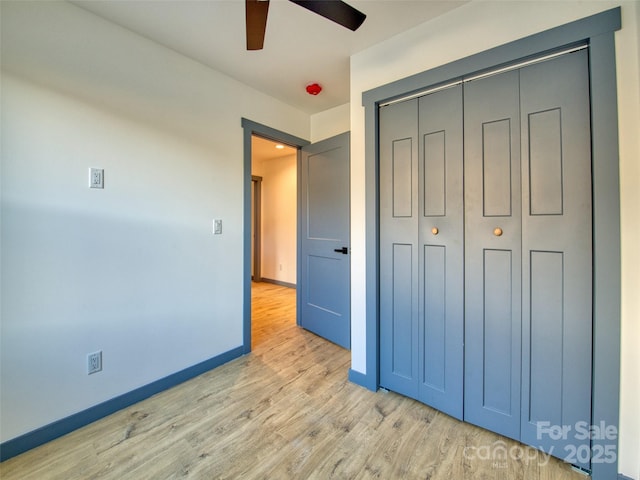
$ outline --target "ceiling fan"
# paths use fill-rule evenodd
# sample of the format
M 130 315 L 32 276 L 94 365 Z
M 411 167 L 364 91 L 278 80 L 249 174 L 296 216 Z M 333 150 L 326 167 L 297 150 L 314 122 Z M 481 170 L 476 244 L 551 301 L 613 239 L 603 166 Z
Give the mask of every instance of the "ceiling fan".
M 364 21 L 367 16 L 341 0 L 290 0 L 290 1 L 339 24 L 353 31 L 357 30 Z M 259 50 L 263 48 L 269 4 L 269 0 L 245 0 L 246 6 L 246 28 L 247 50 Z

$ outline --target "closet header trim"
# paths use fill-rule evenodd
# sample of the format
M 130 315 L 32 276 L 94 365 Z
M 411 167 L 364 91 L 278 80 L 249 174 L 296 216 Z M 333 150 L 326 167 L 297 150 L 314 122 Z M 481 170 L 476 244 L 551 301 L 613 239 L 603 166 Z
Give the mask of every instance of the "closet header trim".
M 531 65 L 554 59 L 561 56 L 583 50 L 588 48 L 588 44 L 584 44 L 575 46 L 539 56 L 500 67 L 494 68 L 488 71 L 472 74 L 450 82 L 440 85 L 433 86 L 423 90 L 378 104 L 380 108 L 421 97 L 465 83 L 522 68 Z

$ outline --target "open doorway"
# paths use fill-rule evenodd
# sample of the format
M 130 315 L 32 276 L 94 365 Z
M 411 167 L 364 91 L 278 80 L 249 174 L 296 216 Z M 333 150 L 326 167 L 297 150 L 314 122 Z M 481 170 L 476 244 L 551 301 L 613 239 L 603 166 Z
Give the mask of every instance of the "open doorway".
M 265 226 L 270 224 L 265 219 L 265 213 L 279 210 L 266 205 L 266 181 L 263 176 L 261 203 L 262 222 L 261 257 L 261 278 L 275 280 L 274 285 L 296 286 L 291 291 L 295 293 L 295 316 L 297 325 L 345 348 L 350 348 L 350 330 L 349 167 L 350 136 L 349 131 L 311 144 L 305 140 L 243 118 L 244 172 L 244 218 L 243 353 L 252 352 L 252 292 L 251 269 L 252 220 L 251 207 L 253 143 L 262 140 L 281 143 L 294 149 L 296 153 L 296 198 L 287 207 L 296 209 L 296 241 L 289 253 L 295 252 L 296 267 L 290 274 L 296 273 L 294 282 L 278 279 L 280 270 L 285 274 L 285 264 L 277 259 L 271 263 L 271 278 L 265 264 Z
M 270 334 L 276 334 L 283 325 L 296 323 L 297 241 L 297 203 L 298 149 L 289 145 L 256 135 L 251 136 L 251 296 L 252 300 L 251 337 L 252 349 L 264 342 Z
M 296 169 L 300 166 L 301 148 L 309 144 L 307 140 L 292 135 L 265 125 L 247 119 L 242 117 L 244 160 L 244 201 L 243 248 L 244 252 L 243 307 L 243 353 L 250 353 L 252 349 L 252 319 L 253 315 L 252 296 L 252 233 L 252 208 L 253 204 L 252 197 L 252 191 L 254 184 L 252 180 L 253 146 L 254 140 L 268 140 L 272 142 L 271 146 L 275 151 L 275 143 L 279 143 L 296 151 Z M 297 323 L 299 297 L 297 293 L 298 281 L 298 273 L 296 270 L 295 289 L 273 284 L 274 287 L 283 288 L 292 293 L 294 298 L 293 313 Z M 295 245 L 296 268 L 299 269 L 298 259 L 299 251 L 299 240 Z M 265 195 L 261 194 L 261 207 L 259 211 L 263 212 L 268 208 L 262 201 Z M 299 204 L 299 193 L 296 191 L 295 207 Z M 266 223 L 261 218 L 262 230 Z M 265 282 L 259 282 L 262 286 L 270 284 Z M 261 279 L 267 276 L 260 272 Z M 299 228 L 298 221 L 296 217 L 296 228 Z M 254 147 L 259 149 L 259 144 Z M 256 153 L 256 158 L 260 155 Z M 264 244 L 261 239 L 260 244 Z

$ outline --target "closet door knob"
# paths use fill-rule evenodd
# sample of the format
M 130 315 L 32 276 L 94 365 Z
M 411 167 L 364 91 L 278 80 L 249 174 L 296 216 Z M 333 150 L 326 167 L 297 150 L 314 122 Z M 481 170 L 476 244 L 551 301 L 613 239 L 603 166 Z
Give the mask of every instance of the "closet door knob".
M 496 227 L 493 232 L 495 236 L 501 236 L 503 234 L 503 230 L 499 227 Z
M 431 232 L 433 235 L 437 235 L 439 233 L 439 229 L 437 227 L 433 227 L 431 230 Z

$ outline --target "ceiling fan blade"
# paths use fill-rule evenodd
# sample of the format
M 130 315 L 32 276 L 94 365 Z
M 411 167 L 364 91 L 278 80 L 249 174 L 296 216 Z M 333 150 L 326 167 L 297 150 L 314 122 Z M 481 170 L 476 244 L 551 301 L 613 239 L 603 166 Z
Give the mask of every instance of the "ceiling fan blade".
M 357 30 L 365 20 L 366 15 L 341 0 L 290 0 L 290 1 L 339 24 L 353 31 Z
M 269 0 L 245 0 L 246 22 L 246 30 L 247 50 L 259 50 L 263 48 L 267 19 L 269 4 Z

